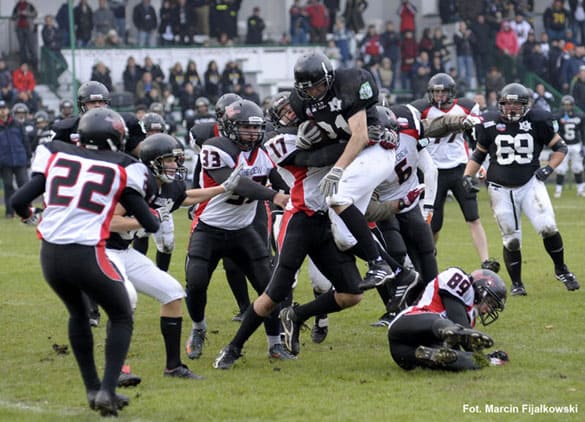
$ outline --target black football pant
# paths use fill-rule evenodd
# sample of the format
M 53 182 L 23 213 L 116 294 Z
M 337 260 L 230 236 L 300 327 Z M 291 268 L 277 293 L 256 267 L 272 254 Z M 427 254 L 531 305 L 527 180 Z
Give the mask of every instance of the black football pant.
M 118 271 L 108 259 L 104 248 L 74 244 L 70 245 L 58 245 L 43 241 L 40 254 L 41 264 L 46 281 L 64 303 L 69 313 L 69 337 L 72 349 L 78 364 L 86 389 L 94 391 L 101 389 L 114 394 L 117 384 L 118 378 L 128 350 L 133 329 L 132 309 L 122 277 Z M 109 319 L 111 326 L 106 339 L 104 376 L 100 383 L 94 359 L 93 340 L 86 307 L 82 298 L 82 292 L 104 309 Z

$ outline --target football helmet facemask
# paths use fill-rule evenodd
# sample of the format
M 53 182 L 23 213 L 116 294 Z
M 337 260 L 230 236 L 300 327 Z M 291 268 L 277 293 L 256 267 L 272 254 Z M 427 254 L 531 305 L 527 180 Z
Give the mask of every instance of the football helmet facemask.
M 185 181 L 187 169 L 184 165 L 184 150 L 182 146 L 173 136 L 163 133 L 158 133 L 149 136 L 141 143 L 140 156 L 141 160 L 162 183 L 170 183 L 174 181 Z M 175 162 L 177 166 L 169 163 Z M 167 159 L 172 158 L 172 160 Z
M 449 75 L 445 73 L 438 73 L 431 77 L 427 86 L 427 97 L 429 102 L 439 108 L 449 105 L 452 102 L 456 95 L 456 85 L 454 79 Z
M 104 102 L 106 106 L 110 104 L 110 95 L 109 91 L 106 86 L 99 82 L 95 81 L 90 81 L 81 85 L 78 90 L 77 95 L 77 102 L 79 110 L 83 113 L 88 112 L 87 103 L 96 102 Z
M 517 122 L 529 111 L 530 94 L 527 88 L 518 83 L 512 83 L 505 86 L 500 93 L 498 101 L 498 107 L 501 117 L 505 120 L 511 122 Z
M 329 91 L 333 83 L 335 76 L 335 71 L 329 59 L 323 54 L 318 52 L 314 52 L 303 55 L 299 58 L 295 64 L 294 69 L 294 78 L 295 80 L 294 87 L 299 97 L 305 100 L 317 101 L 323 99 Z
M 241 100 L 233 103 L 226 107 L 224 118 L 224 129 L 226 136 L 230 139 L 243 151 L 251 151 L 262 142 L 264 136 L 266 123 L 264 119 L 262 110 L 258 105 L 251 101 L 247 100 Z
M 289 98 L 291 93 L 290 91 L 282 91 L 275 96 L 272 101 L 268 110 L 268 114 L 271 121 L 278 127 L 285 127 L 298 125 L 300 119 L 296 115 L 292 109 Z
M 87 149 L 98 150 L 102 150 L 123 151 L 124 147 L 127 130 L 124 120 L 116 111 L 106 108 L 98 108 L 89 110 L 81 116 L 78 126 L 79 140 L 79 144 Z
M 469 276 L 473 284 L 475 295 L 475 303 L 482 325 L 489 325 L 498 319 L 499 313 L 504 310 L 507 294 L 506 286 L 502 279 L 493 271 L 485 269 L 479 269 L 472 272 Z

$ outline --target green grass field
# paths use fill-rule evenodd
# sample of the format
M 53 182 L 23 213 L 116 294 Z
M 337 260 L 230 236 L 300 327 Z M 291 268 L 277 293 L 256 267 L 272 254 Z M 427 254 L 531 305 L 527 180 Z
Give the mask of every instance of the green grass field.
M 235 332 L 238 323 L 230 321 L 236 306 L 220 269 L 216 273 L 210 287 L 207 311 L 208 339 L 201 360 L 186 362 L 192 370 L 205 376 L 206 380 L 194 382 L 163 378 L 164 348 L 159 329 L 158 304 L 150 298 L 140 295 L 133 339 L 128 358 L 134 372 L 143 377 L 142 385 L 121 392 L 130 395 L 131 403 L 119 416 L 122 421 L 263 421 L 267 420 L 340 421 L 378 421 L 527 420 L 536 421 L 585 420 L 585 376 L 583 298 L 585 288 L 569 293 L 554 277 L 552 264 L 540 240 L 528 222 L 524 220 L 523 271 L 528 297 L 509 297 L 507 308 L 498 321 L 484 330 L 496 339 L 496 347 L 508 351 L 512 362 L 505 366 L 458 374 L 420 370 L 405 373 L 390 359 L 385 329 L 369 327 L 384 310 L 376 292 L 368 292 L 361 304 L 352 309 L 330 316 L 330 335 L 322 345 L 312 344 L 308 330 L 301 333 L 302 350 L 297 361 L 271 362 L 267 357 L 267 343 L 262 329 L 257 332 L 244 348 L 245 357 L 229 372 L 212 369 L 212 360 Z M 52 344 L 67 345 L 65 308 L 43 280 L 38 257 L 39 243 L 32 228 L 3 217 L 0 221 L 0 421 L 87 421 L 100 418 L 87 407 L 81 380 L 72 354 L 60 355 L 53 351 Z M 564 238 L 566 260 L 571 270 L 585 283 L 585 262 L 582 243 L 585 236 L 585 199 L 576 197 L 573 187 L 559 200 L 554 200 L 559 227 Z M 457 264 L 470 272 L 480 265 L 457 204 L 450 201 L 447 205 L 445 225 L 438 244 L 439 268 Z M 175 216 L 177 245 L 170 272 L 183 283 L 184 277 L 182 266 L 187 243 L 188 223 L 185 211 L 179 210 Z M 488 206 L 486 192 L 480 193 L 481 213 L 490 244 L 491 255 L 501 260 L 501 240 Z M 571 414 L 529 414 L 530 406 L 573 406 Z M 313 296 L 304 270 L 294 296 L 296 301 L 304 302 Z M 104 322 L 94 331 L 98 366 L 102 366 L 105 328 Z M 501 406 L 513 414 L 494 413 L 495 406 Z M 182 340 L 187 339 L 189 324 L 187 316 Z M 504 268 L 503 279 L 510 285 Z

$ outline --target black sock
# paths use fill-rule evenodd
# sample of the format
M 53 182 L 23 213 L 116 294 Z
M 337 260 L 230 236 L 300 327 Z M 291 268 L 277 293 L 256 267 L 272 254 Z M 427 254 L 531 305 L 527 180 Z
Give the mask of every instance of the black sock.
M 158 251 L 157 250 L 156 257 L 156 263 L 157 267 L 163 271 L 167 272 L 169 268 L 172 255 L 171 253 L 166 253 Z
M 182 321 L 182 317 L 160 317 L 160 327 L 164 340 L 166 352 L 166 369 L 173 369 L 177 367 L 181 364 L 180 354 L 180 350 Z
M 253 308 L 253 304 L 248 307 L 248 308 L 244 313 L 242 321 L 238 330 L 235 335 L 230 344 L 240 349 L 244 346 L 245 343 L 249 338 L 258 328 L 263 322 L 264 318 L 256 313 Z
M 323 314 L 328 314 L 340 311 L 342 308 L 337 303 L 335 299 L 335 291 L 330 290 L 309 303 L 301 305 L 295 308 L 295 312 L 298 323 L 302 323 L 312 316 Z
M 349 230 L 358 242 L 358 247 L 362 250 L 365 260 L 369 262 L 374 261 L 380 258 L 378 251 L 377 245 L 369 228 L 364 216 L 355 205 L 351 205 L 339 214 L 339 215 Z
M 327 318 L 327 314 L 319 314 L 315 316 L 315 322 L 320 319 L 324 319 Z M 325 293 L 323 293 L 315 289 L 313 289 L 313 291 L 315 299 L 316 299 Z
M 504 261 L 509 275 L 513 285 L 519 284 L 522 282 L 521 277 L 521 250 L 511 251 L 504 247 L 503 252 Z
M 554 263 L 556 273 L 565 272 L 566 270 L 564 259 L 564 252 L 563 241 L 559 231 L 552 236 L 542 239 L 546 250 L 552 259 Z

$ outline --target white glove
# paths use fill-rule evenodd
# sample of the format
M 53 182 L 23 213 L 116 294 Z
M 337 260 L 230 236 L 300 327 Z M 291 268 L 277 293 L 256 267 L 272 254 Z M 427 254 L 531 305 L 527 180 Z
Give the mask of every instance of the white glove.
M 344 169 L 337 167 L 333 167 L 322 179 L 319 184 L 319 188 L 322 194 L 326 197 L 332 196 L 337 193 L 338 187 L 339 182 L 343 174 Z
M 322 140 L 321 135 L 321 130 L 314 121 L 308 120 L 303 122 L 299 125 L 297 133 L 296 146 L 300 149 L 307 150 Z
M 226 192 L 232 192 L 237 186 L 239 182 L 241 175 L 240 173 L 243 166 L 243 159 L 233 170 L 229 177 L 220 185 L 224 187 L 224 188 Z
M 462 121 L 462 125 L 464 130 L 468 130 L 472 128 L 476 125 L 481 123 L 482 121 L 481 117 L 473 115 L 472 116 L 471 114 L 466 116 L 464 120 Z
M 169 209 L 167 207 L 163 206 L 156 209 L 155 210 L 158 216 L 160 222 L 164 222 L 169 220 L 171 217 Z
M 28 218 L 22 220 L 23 223 L 29 225 L 34 226 L 38 225 L 41 219 L 43 210 L 41 208 L 31 207 L 28 209 L 30 210 L 30 214 Z

